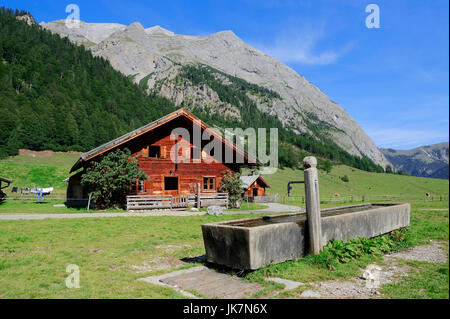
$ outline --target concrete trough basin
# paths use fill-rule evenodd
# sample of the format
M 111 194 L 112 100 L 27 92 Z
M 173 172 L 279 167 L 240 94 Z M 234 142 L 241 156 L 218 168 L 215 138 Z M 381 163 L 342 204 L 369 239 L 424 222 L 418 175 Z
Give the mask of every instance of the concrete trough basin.
M 202 231 L 206 251 L 207 261 L 213 263 L 239 269 L 255 270 L 272 263 L 277 263 L 302 257 L 309 253 L 309 235 L 306 213 L 298 213 L 212 223 L 202 225 Z M 333 239 L 346 241 L 351 238 L 360 237 L 374 237 L 410 225 L 410 204 L 374 203 L 363 204 L 324 209 L 320 210 L 320 222 L 321 226 L 320 243 L 322 247 Z

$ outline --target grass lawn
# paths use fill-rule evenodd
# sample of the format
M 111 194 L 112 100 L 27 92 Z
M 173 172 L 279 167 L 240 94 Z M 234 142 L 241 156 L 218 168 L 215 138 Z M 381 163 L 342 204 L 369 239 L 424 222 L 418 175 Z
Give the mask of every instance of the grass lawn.
M 255 214 L 238 215 L 173 217 L 169 216 L 149 217 L 66 219 L 0 221 L 0 298 L 182 298 L 183 296 L 171 289 L 137 281 L 138 278 L 193 266 L 199 263 L 181 263 L 181 259 L 196 257 L 205 254 L 200 224 L 209 222 L 260 216 Z M 256 296 L 260 296 L 282 286 L 262 281 L 265 276 L 275 276 L 304 282 L 334 279 L 347 279 L 358 275 L 360 268 L 381 258 L 366 256 L 345 264 L 339 264 L 333 272 L 309 257 L 285 262 L 241 275 L 247 280 L 261 282 L 266 288 Z M 448 263 L 429 263 L 411 262 L 412 273 L 398 283 L 383 287 L 384 298 L 448 298 Z M 447 243 L 449 239 L 448 202 L 413 203 L 408 238 L 409 245 L 420 245 L 428 243 L 430 239 Z M 80 266 L 80 289 L 65 288 L 66 268 L 70 263 Z M 280 294 L 280 298 L 297 296 L 305 287 Z M 447 207 L 446 211 L 432 210 Z
M 136 279 L 161 272 L 158 268 L 158 264 L 168 264 L 172 270 L 181 266 L 180 259 L 204 255 L 204 249 L 200 225 L 209 222 L 255 216 L 247 215 L 220 216 L 156 217 L 98 218 L 67 220 L 52 219 L 33 221 L 0 221 L 0 298 L 7 298 L 179 298 L 184 297 L 171 289 L 152 285 L 138 281 Z M 69 289 L 65 287 L 66 268 L 70 263 L 80 266 L 80 289 Z M 194 263 L 183 265 L 187 267 L 198 265 Z M 141 267 L 144 271 L 138 272 Z
M 68 177 L 70 169 L 80 156 L 80 153 L 74 153 L 54 152 L 50 157 L 34 157 L 27 155 L 22 155 L 12 156 L 0 161 L 0 175 L 13 181 L 10 187 L 6 188 L 6 193 L 10 192 L 12 186 L 16 186 L 20 188 L 25 187 L 54 187 L 56 192 L 66 192 L 67 183 L 62 181 Z
M 172 216 L 150 217 L 26 220 L 0 220 L 0 298 L 182 298 L 183 296 L 171 289 L 140 282 L 135 279 L 151 275 L 197 265 L 196 263 L 184 263 L 180 260 L 205 254 L 200 224 L 209 222 L 260 216 L 268 214 L 239 214 L 237 215 L 176 217 Z M 336 192 L 343 196 L 382 195 L 386 194 L 423 196 L 427 192 L 433 195 L 448 195 L 449 181 L 387 174 L 370 173 L 337 164 L 329 174 L 319 170 L 320 192 L 321 198 L 331 198 Z M 26 155 L 11 157 L 0 162 L 1 176 L 14 180 L 11 186 L 26 187 L 55 187 L 57 192 L 64 192 L 67 184 L 63 181 L 80 154 L 56 153 L 47 158 L 33 157 Z M 361 268 L 381 259 L 380 257 L 366 256 L 345 264 L 339 264 L 333 272 L 317 262 L 310 256 L 296 260 L 268 266 L 256 271 L 239 274 L 247 280 L 260 282 L 266 288 L 255 296 L 262 296 L 282 286 L 264 281 L 264 276 L 274 276 L 304 282 L 338 279 L 347 279 L 357 276 Z M 387 285 L 382 289 L 385 298 L 448 298 L 448 263 L 427 263 L 410 261 L 411 273 L 398 283 Z M 431 240 L 444 242 L 448 253 L 449 228 L 448 217 L 449 201 L 413 202 L 408 238 L 409 245 L 425 245 Z M 86 209 L 72 209 L 52 206 L 63 201 L 51 201 L 39 203 L 8 200 L 0 206 L 0 214 L 29 213 L 85 213 Z M 303 170 L 285 169 L 264 177 L 271 186 L 267 191 L 272 194 L 286 194 L 286 183 L 292 180 L 303 180 Z M 65 288 L 66 268 L 70 263 L 80 266 L 81 289 Z M 302 286 L 295 290 L 282 293 L 277 297 L 298 297 L 307 286 Z M 241 210 L 264 209 L 264 205 L 243 202 Z M 292 195 L 300 197 L 304 194 L 303 184 L 293 185 Z M 359 202 L 335 204 L 327 202 L 322 208 L 360 203 Z M 349 180 L 345 182 L 341 179 L 346 174 Z M 109 210 L 106 212 L 124 212 L 121 210 Z M 299 201 L 290 203 L 303 206 Z M 99 211 L 90 211 L 93 215 Z
M 69 176 L 70 169 L 79 157 L 81 153 L 74 153 L 54 152 L 50 157 L 34 157 L 27 155 L 21 155 L 10 157 L 1 161 L 0 162 L 0 175 L 13 181 L 10 188 L 5 189 L 7 193 L 11 191 L 11 186 L 16 186 L 20 188 L 25 187 L 54 187 L 56 192 L 65 192 L 67 185 L 63 180 Z
M 36 187 L 53 187 L 56 192 L 64 192 L 68 184 L 63 180 L 69 176 L 69 169 L 63 167 L 44 165 L 22 164 L 6 162 L 0 162 L 0 168 L 1 176 L 12 180 L 12 185 L 4 190 L 7 194 L 10 192 L 13 186 L 17 186 L 19 190 L 23 187 L 33 188 Z
M 73 165 L 80 157 L 81 153 L 77 152 L 54 152 L 49 156 L 41 157 L 37 156 L 23 155 L 11 156 L 1 161 L 6 162 L 20 164 L 42 165 L 45 166 L 53 166 L 69 168 L 70 169 Z
M 1 204 L 0 205 L 0 215 L 5 214 L 59 214 L 82 213 L 88 213 L 87 208 L 80 208 L 54 207 L 54 205 L 59 204 L 63 204 L 63 201 L 57 201 L 39 202 L 16 200 L 8 200 Z M 116 209 L 110 209 L 108 210 L 90 210 L 89 213 L 115 212 L 125 212 L 127 211 Z
M 409 261 L 405 263 L 413 269 L 408 273 L 408 277 L 404 277 L 399 283 L 391 284 L 387 284 L 382 287 L 382 293 L 387 297 L 398 299 L 449 299 L 449 263 L 432 263 L 417 261 Z

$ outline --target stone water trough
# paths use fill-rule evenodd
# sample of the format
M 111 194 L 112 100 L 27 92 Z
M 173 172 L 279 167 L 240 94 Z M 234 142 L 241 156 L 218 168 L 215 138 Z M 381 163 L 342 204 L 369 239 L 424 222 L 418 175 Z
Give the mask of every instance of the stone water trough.
M 255 270 L 272 263 L 277 263 L 302 257 L 309 253 L 319 253 L 322 247 L 333 239 L 345 241 L 357 237 L 374 237 L 410 225 L 410 204 L 377 203 L 346 206 L 324 209 L 320 210 L 319 204 L 316 162 L 315 158 L 305 158 L 305 177 L 306 213 L 296 213 L 212 223 L 202 225 L 203 236 L 206 252 L 207 261 L 213 263 L 239 269 Z

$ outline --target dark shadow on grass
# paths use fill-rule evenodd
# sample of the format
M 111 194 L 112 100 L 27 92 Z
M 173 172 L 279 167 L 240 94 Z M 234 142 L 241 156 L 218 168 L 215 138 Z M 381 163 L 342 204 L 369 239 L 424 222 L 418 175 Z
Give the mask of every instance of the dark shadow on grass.
M 201 263 L 206 265 L 207 261 L 206 260 L 206 255 L 199 255 L 201 256 L 191 257 L 185 257 L 181 259 L 180 260 L 187 263 Z
M 243 278 L 245 278 L 248 274 L 253 272 L 253 270 L 247 270 L 233 269 L 233 268 L 208 262 L 206 258 L 206 255 L 199 255 L 201 256 L 191 257 L 187 257 L 180 259 L 182 261 L 188 263 L 200 263 L 204 266 L 210 269 L 212 269 L 220 273 L 222 273 L 237 276 Z

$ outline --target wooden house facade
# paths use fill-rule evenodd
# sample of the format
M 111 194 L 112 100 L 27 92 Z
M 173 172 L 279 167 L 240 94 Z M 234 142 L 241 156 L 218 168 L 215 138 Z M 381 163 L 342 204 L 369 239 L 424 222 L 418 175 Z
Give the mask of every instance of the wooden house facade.
M 183 195 L 196 193 L 199 183 L 202 192 L 217 192 L 224 172 L 228 170 L 239 173 L 241 166 L 253 166 L 257 164 L 257 160 L 233 143 L 223 138 L 221 134 L 184 109 L 181 109 L 162 118 L 92 150 L 82 155 L 72 168 L 71 172 L 87 167 L 91 161 L 98 161 L 106 154 L 118 148 L 128 148 L 133 156 L 137 156 L 139 166 L 148 176 L 149 180 L 137 180 L 135 184 L 130 186 L 130 194 L 144 195 Z M 88 195 L 81 185 L 83 170 L 69 178 L 67 193 L 67 200 L 79 201 L 82 206 Z M 201 143 L 194 143 L 194 134 L 200 135 Z M 226 158 L 226 154 L 232 154 L 232 159 Z M 212 143 L 215 147 L 210 151 Z M 183 134 L 179 135 L 180 129 Z M 178 148 L 174 147 L 177 142 Z

